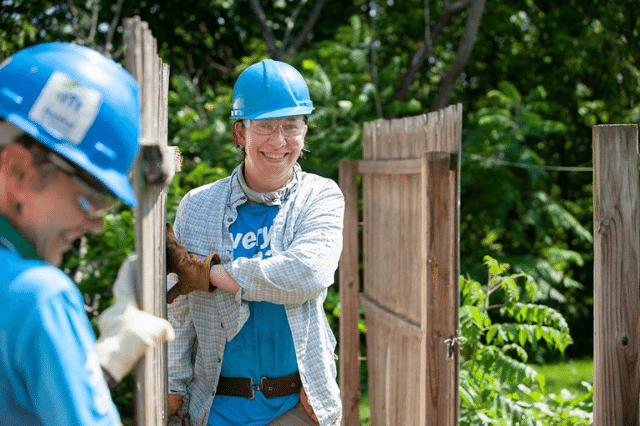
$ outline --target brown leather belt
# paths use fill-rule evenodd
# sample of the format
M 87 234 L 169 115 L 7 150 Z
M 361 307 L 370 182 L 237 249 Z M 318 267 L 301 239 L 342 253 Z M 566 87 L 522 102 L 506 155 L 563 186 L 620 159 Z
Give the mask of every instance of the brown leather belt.
M 254 383 L 253 379 L 220 377 L 216 393 L 216 395 L 237 396 L 253 399 L 256 391 L 261 391 L 265 397 L 270 398 L 284 396 L 299 393 L 301 386 L 301 381 L 299 371 L 290 375 L 277 378 L 270 378 L 262 377 L 259 383 Z

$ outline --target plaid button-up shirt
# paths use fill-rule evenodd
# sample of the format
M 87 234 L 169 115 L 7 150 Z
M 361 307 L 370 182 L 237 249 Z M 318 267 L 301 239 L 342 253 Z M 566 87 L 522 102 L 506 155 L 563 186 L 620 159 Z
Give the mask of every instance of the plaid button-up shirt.
M 190 191 L 179 204 L 174 227 L 177 238 L 187 250 L 203 257 L 218 252 L 227 271 L 242 287 L 236 295 L 220 290 L 210 293 L 198 291 L 177 298 L 168 308 L 168 317 L 176 332 L 176 339 L 168 344 L 169 392 L 184 395 L 192 425 L 205 425 L 219 379 L 225 344 L 237 334 L 249 316 L 247 301 L 266 301 L 284 306 L 293 337 L 299 372 L 311 405 L 322 426 L 340 425 L 341 406 L 334 355 L 336 341 L 325 316 L 323 305 L 328 287 L 333 283 L 342 247 L 344 199 L 339 187 L 331 180 L 303 172 L 296 163 L 293 179 L 287 184 L 278 213 L 274 219 L 271 237 L 272 256 L 266 259 L 252 258 L 233 259 L 233 241 L 228 227 L 236 220 L 238 206 L 248 201 L 237 180 L 242 166 L 237 167 L 231 176 Z M 175 282 L 170 275 L 169 287 Z

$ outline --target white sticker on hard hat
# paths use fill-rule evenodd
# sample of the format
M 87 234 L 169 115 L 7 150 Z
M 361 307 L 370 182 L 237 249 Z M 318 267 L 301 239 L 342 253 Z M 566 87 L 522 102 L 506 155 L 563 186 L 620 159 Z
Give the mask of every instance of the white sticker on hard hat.
M 45 127 L 54 137 L 65 139 L 75 144 L 79 144 L 83 139 L 87 131 L 93 123 L 101 105 L 101 96 L 98 91 L 78 84 L 63 72 L 55 71 L 45 85 L 29 113 L 29 118 Z

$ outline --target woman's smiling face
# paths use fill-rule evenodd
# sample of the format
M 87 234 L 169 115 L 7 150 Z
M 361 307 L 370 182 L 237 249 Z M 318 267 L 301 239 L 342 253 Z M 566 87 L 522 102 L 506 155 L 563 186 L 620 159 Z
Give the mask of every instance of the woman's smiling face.
M 307 126 L 302 118 L 298 116 L 267 120 L 246 120 L 245 124 L 238 122 L 234 128 L 239 145 L 244 148 L 245 153 L 244 166 L 245 179 L 248 185 L 257 192 L 269 192 L 280 188 L 286 184 L 293 174 L 293 168 L 302 151 L 307 130 Z

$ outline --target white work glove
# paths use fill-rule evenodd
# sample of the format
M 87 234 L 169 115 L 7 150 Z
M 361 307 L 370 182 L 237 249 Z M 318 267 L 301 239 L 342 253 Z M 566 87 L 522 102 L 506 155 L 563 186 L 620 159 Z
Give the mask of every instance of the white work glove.
M 98 358 L 102 367 L 118 382 L 133 368 L 136 363 L 144 354 L 147 348 L 161 341 L 172 341 L 175 336 L 174 331 L 170 323 L 164 319 L 152 315 L 138 309 L 135 294 L 137 271 L 137 255 L 134 253 L 129 255 L 119 270 L 113 289 L 115 303 L 101 314 L 98 320 L 98 325 L 100 333 L 97 343 Z

